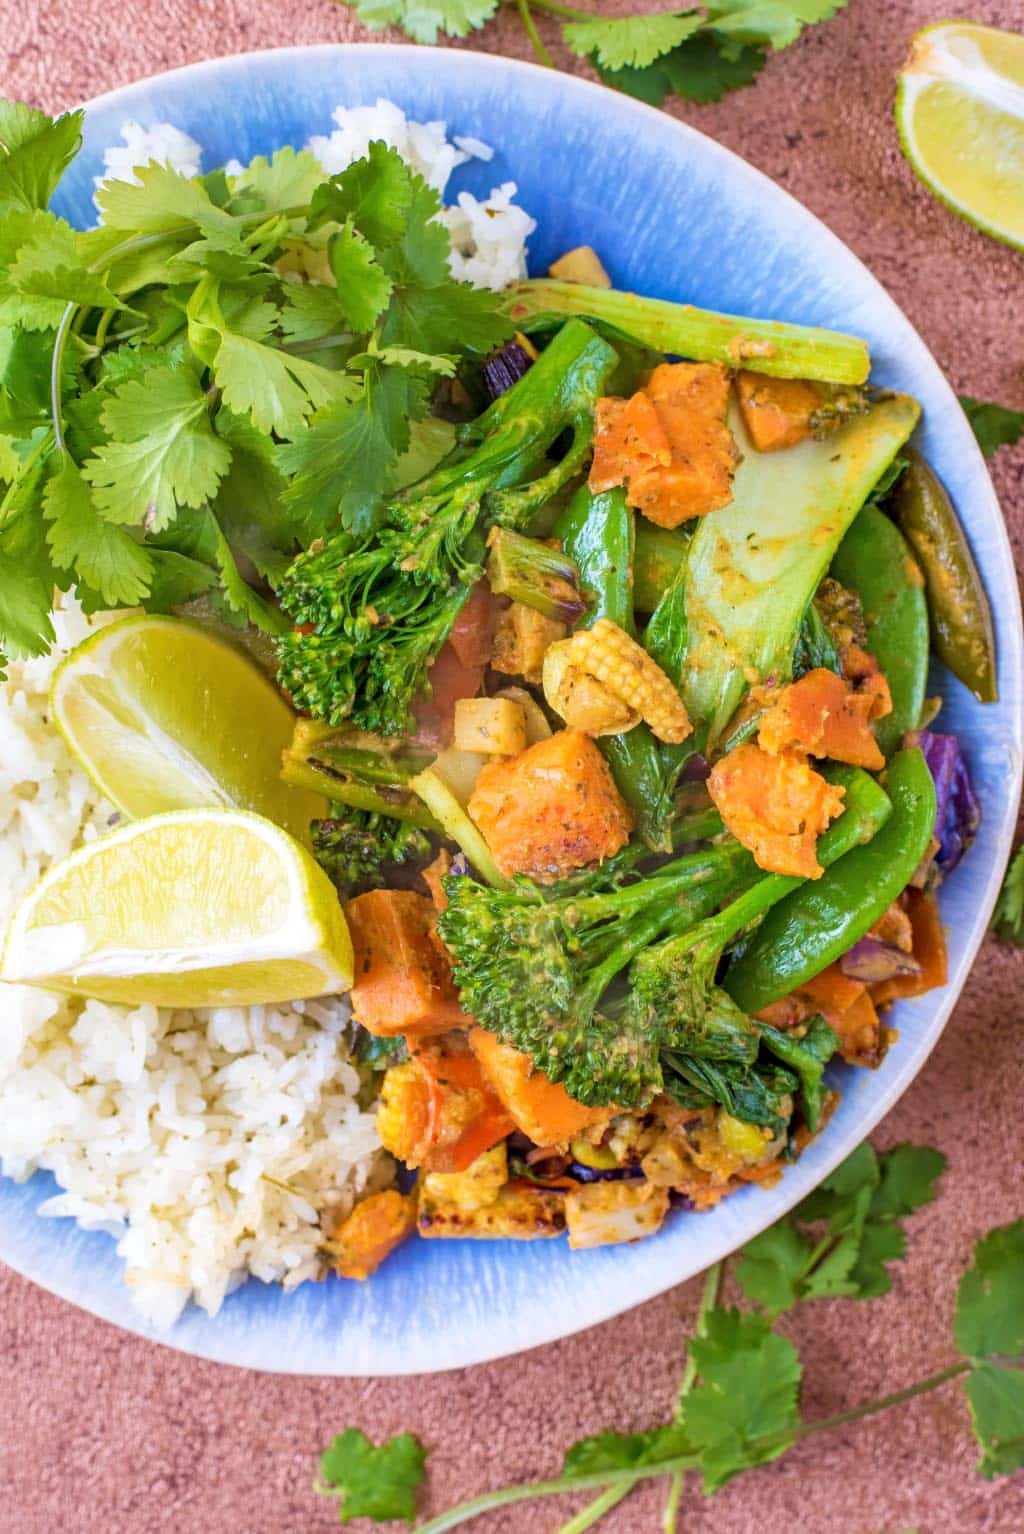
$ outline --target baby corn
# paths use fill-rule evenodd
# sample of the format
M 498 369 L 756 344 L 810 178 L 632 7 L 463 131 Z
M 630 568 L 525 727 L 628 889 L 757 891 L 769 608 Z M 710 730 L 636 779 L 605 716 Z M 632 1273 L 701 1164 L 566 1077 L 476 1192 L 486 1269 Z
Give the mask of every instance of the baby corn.
M 567 657 L 573 666 L 593 677 L 644 720 L 658 739 L 668 744 L 679 744 L 690 734 L 692 728 L 686 709 L 673 682 L 640 645 L 612 621 L 601 618 L 592 627 L 575 634 L 567 644 Z

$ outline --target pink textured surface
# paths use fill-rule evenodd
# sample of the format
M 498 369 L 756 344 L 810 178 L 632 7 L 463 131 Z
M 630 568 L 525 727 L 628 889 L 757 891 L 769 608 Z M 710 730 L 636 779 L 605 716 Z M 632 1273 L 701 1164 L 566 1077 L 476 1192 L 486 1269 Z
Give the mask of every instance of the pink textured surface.
M 0 1534 L 311 1534 L 337 1526 L 334 1509 L 310 1494 L 317 1448 L 354 1422 L 376 1438 L 408 1427 L 432 1447 L 430 1497 L 436 1509 L 473 1492 L 557 1469 L 562 1448 L 584 1432 L 645 1427 L 666 1416 L 678 1376 L 681 1339 L 696 1307 L 698 1283 L 690 1283 L 616 1321 L 537 1352 L 434 1380 L 329 1382 L 243 1374 L 194 1361 L 125 1336 L 5 1272 L 0 1274 Z M 917 185 L 899 153 L 891 118 L 892 81 L 912 32 L 948 12 L 944 0 L 853 0 L 847 12 L 771 63 L 754 87 L 714 107 L 673 109 L 754 162 L 806 203 L 864 258 L 916 323 L 958 390 L 1024 407 L 1024 257 L 989 242 L 943 210 Z M 936 1144 L 950 1157 L 940 1200 L 911 1221 L 911 1253 L 884 1300 L 810 1305 L 789 1324 L 806 1362 L 805 1412 L 821 1416 L 907 1383 L 946 1363 L 955 1282 L 979 1233 L 1022 1213 L 1019 1103 L 1024 1095 L 1020 1021 L 1024 957 L 988 944 L 930 1064 L 875 1137 L 880 1147 L 903 1139 Z M 679 1522 L 687 1534 L 870 1534 L 915 1528 L 925 1534 L 1020 1534 L 1024 1523 L 1022 1482 L 986 1483 L 975 1475 L 966 1412 L 955 1385 L 875 1421 L 816 1440 L 706 1502 L 691 1488 Z M 367 36 L 329 0 L 0 0 L 0 89 L 49 108 L 63 107 L 116 85 L 186 62 L 248 49 Z M 1024 547 L 1024 444 L 1001 454 L 993 469 L 1020 563 Z M 660 1492 L 647 1488 L 601 1524 L 612 1534 L 658 1529 Z M 482 1525 L 493 1534 L 539 1534 L 556 1526 L 555 1504 L 519 1507 Z M 515 18 L 507 15 L 476 44 L 526 55 Z M 974 19 L 1010 24 L 1007 0 L 974 1 Z

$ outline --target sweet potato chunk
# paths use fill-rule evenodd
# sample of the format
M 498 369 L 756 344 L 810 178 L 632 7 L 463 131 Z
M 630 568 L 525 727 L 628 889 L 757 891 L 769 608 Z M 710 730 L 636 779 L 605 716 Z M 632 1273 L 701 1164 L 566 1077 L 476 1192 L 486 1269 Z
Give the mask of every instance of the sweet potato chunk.
M 513 1131 L 514 1124 L 475 1056 L 469 1051 L 460 1035 L 426 1045 L 401 1064 L 389 1068 L 382 1083 L 376 1125 L 381 1141 L 390 1152 L 410 1166 L 443 1173 L 459 1173 Z
M 872 701 L 870 719 L 878 719 L 892 712 L 892 699 L 888 682 L 875 656 L 856 644 L 850 644 L 841 649 L 840 660 L 843 675 L 854 687 L 858 694 L 870 697 Z
M 590 1108 L 573 1099 L 561 1084 L 553 1082 L 534 1066 L 528 1055 L 500 1042 L 496 1035 L 477 1026 L 469 1035 L 470 1045 L 487 1078 L 518 1130 L 539 1146 L 563 1145 L 590 1126 L 606 1121 L 614 1112 L 613 1108 Z
M 900 976 L 874 984 L 870 989 L 874 1003 L 879 1007 L 888 1005 L 896 999 L 914 997 L 946 984 L 948 976 L 948 963 L 946 939 L 937 903 L 933 895 L 909 888 L 905 896 L 912 937 L 910 951 L 921 966 L 920 974 Z
M 468 809 L 490 846 L 500 871 L 508 877 L 521 872 L 546 883 L 612 855 L 626 845 L 634 823 L 598 748 L 589 737 L 575 730 L 562 730 L 508 761 L 487 763 L 480 772 Z
M 412 891 L 375 889 L 347 903 L 345 909 L 354 948 L 355 964 L 351 1000 L 355 1019 L 373 1034 L 384 1036 L 404 1035 L 419 1037 L 440 1033 L 466 1023 L 447 959 L 432 933 L 435 912 L 430 900 Z
M 870 721 L 874 716 L 876 697 L 870 694 L 853 692 L 843 679 L 827 668 L 816 668 L 779 691 L 761 717 L 758 738 L 762 749 L 773 755 L 792 749 L 872 770 L 881 770 L 885 760 L 871 730 Z
M 597 493 L 627 483 L 633 475 L 658 465 L 668 466 L 672 459 L 672 446 L 649 395 L 639 390 L 628 400 L 611 397 L 599 399 L 595 409 L 595 430 L 593 459 L 588 482 L 591 491 Z
M 673 528 L 685 520 L 728 506 L 732 499 L 732 477 L 739 456 L 726 420 L 730 377 L 724 368 L 715 364 L 677 363 L 658 365 L 644 386 L 673 450 L 669 466 L 656 465 L 631 476 L 626 499 L 658 526 Z
M 389 1190 L 369 1196 L 359 1203 L 347 1218 L 328 1238 L 327 1245 L 336 1273 L 343 1278 L 366 1280 L 381 1264 L 412 1232 L 416 1227 L 417 1201 L 415 1194 L 404 1196 L 396 1190 Z
M 816 840 L 833 818 L 841 812 L 844 790 L 827 782 L 801 755 L 785 749 L 774 756 L 748 741 L 723 757 L 712 770 L 706 786 L 727 827 L 750 850 L 759 866 L 767 871 L 816 879 L 824 872 L 816 857 Z
M 736 376 L 736 390 L 743 421 L 754 447 L 761 452 L 772 452 L 792 446 L 813 435 L 815 414 L 820 411 L 823 401 L 823 392 L 819 385 L 805 380 L 776 378 L 743 370 Z

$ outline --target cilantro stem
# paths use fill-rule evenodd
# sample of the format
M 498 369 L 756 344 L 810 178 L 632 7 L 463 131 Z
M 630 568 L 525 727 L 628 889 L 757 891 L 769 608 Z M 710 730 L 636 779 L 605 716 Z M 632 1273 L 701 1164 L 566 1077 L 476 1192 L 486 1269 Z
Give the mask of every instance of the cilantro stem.
M 940 1387 L 949 1381 L 970 1370 L 971 1364 L 966 1360 L 961 1360 L 909 1386 L 878 1399 L 827 1417 L 800 1424 L 791 1434 L 778 1434 L 759 1441 L 760 1445 L 771 1446 L 781 1442 L 798 1441 L 824 1431 L 831 1430 L 886 1410 Z
M 554 62 L 551 55 L 540 36 L 531 9 L 530 0 L 516 0 L 516 4 L 526 32 L 539 62 L 546 67 L 554 68 Z
M 555 1534 L 582 1534 L 596 1524 L 608 1512 L 622 1501 L 633 1489 L 633 1482 L 610 1486 L 598 1497 L 581 1510 L 577 1515 L 559 1528 Z
M 684 1483 L 683 1472 L 677 1471 L 671 1476 L 669 1491 L 662 1517 L 662 1534 L 676 1534 L 678 1511 Z
M 724 1262 L 714 1263 L 706 1272 L 694 1328 L 694 1335 L 699 1338 L 704 1333 L 707 1315 L 716 1305 L 720 1286 L 724 1271 Z M 697 1377 L 697 1365 L 692 1349 L 688 1347 L 684 1371 L 680 1384 L 674 1417 L 676 1421 L 680 1421 L 682 1402 L 692 1389 Z
M 55 444 L 62 457 L 66 451 L 63 428 L 61 389 L 61 383 L 64 355 L 68 338 L 78 306 L 71 302 L 65 310 L 56 333 L 51 362 L 50 390 L 51 400 L 51 416 Z

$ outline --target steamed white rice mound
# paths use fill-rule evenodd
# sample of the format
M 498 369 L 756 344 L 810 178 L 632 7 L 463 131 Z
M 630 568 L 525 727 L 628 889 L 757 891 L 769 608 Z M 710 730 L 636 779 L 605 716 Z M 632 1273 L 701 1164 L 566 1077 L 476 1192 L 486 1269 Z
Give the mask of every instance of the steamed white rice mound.
M 337 127 L 327 135 L 314 135 L 305 147 L 317 158 L 327 174 L 336 174 L 364 155 L 372 141 L 385 141 L 443 197 L 453 171 L 473 159 L 490 161 L 494 150 L 477 139 L 460 135 L 449 141 L 444 121 L 421 123 L 409 120 L 399 106 L 380 97 L 374 106 L 348 108 L 340 104 L 331 116 Z M 454 278 L 497 290 L 526 275 L 526 243 L 537 223 L 514 201 L 517 185 L 510 181 L 498 186 L 483 201 L 466 192 L 459 193 L 456 203 L 445 207 L 439 218 L 450 231 L 452 246 L 450 269 Z M 200 174 L 202 155 L 200 144 L 171 123 L 157 123 L 148 129 L 131 120 L 122 126 L 123 143 L 104 150 L 104 176 L 96 178 L 97 186 L 112 178 L 136 182 L 135 168 L 153 162 L 167 163 L 187 177 Z M 243 169 L 239 161 L 228 161 L 227 173 L 236 174 Z
M 321 1275 L 319 1214 L 326 1208 L 346 1213 L 358 1193 L 389 1181 L 390 1163 L 380 1150 L 372 1115 L 358 1106 L 359 1077 L 349 1059 L 348 1006 L 333 999 L 291 1005 L 178 1012 L 74 1000 L 23 987 L 0 985 L 0 1171 L 19 1181 L 42 1167 L 52 1172 L 63 1191 L 39 1209 L 115 1235 L 134 1304 L 153 1324 L 169 1327 L 192 1298 L 211 1314 L 248 1274 L 290 1286 Z M 51 863 L 108 829 L 115 812 L 97 794 L 48 719 L 48 687 L 56 664 L 91 628 L 73 601 L 54 616 L 58 642 L 48 658 L 12 663 L 0 693 L 0 927 L 5 925 L 15 903 Z

